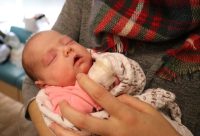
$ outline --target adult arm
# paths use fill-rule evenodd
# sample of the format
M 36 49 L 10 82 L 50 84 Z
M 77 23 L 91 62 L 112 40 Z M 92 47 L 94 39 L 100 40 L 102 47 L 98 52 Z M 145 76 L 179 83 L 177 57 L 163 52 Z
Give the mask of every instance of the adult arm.
M 42 115 L 34 99 L 29 105 L 28 110 L 28 111 L 30 115 L 30 117 L 33 123 L 37 130 L 39 135 L 42 136 L 53 136 L 53 134 L 50 130 L 46 125 L 42 117 Z
M 48 128 L 45 124 L 43 119 L 42 116 L 41 112 L 40 112 L 38 107 L 35 101 L 35 97 L 39 90 L 34 84 L 34 83 L 30 78 L 26 77 L 23 83 L 22 91 L 23 95 L 23 99 L 25 104 L 25 117 L 30 120 L 32 120 L 32 121 L 40 136 L 51 136 L 52 134 Z
M 78 112 L 69 106 L 63 101 L 60 105 L 61 111 L 64 117 L 68 118 L 73 124 L 78 127 L 96 134 L 105 136 L 106 135 L 114 136 L 118 135 L 129 136 L 144 136 L 148 135 L 161 136 L 159 135 L 166 136 L 180 136 L 170 124 L 163 117 L 159 112 L 149 105 L 137 99 L 127 95 L 122 95 L 117 99 L 101 86 L 88 78 L 85 74 L 80 74 L 76 77 L 81 87 L 109 113 L 110 118 L 106 120 L 98 119 L 89 115 Z M 68 130 L 65 130 L 54 123 L 51 128 L 56 134 L 58 136 L 77 136 L 77 134 L 73 133 Z

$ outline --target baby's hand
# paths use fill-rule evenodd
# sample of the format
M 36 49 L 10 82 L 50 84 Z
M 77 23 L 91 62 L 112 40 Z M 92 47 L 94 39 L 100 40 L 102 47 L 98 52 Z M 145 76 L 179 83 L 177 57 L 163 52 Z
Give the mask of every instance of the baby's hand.
M 115 86 L 119 85 L 120 81 L 118 77 L 116 76 L 115 75 L 116 80 L 115 78 L 114 86 Z
M 113 83 L 109 88 L 109 90 L 110 90 L 116 86 L 119 85 L 120 81 L 118 77 L 116 76 L 113 78 L 115 79 Z M 104 85 L 104 87 L 105 87 L 105 86 Z
M 115 85 L 119 84 L 119 80 L 120 79 L 116 78 L 114 71 L 112 70 L 112 66 L 108 60 L 104 59 L 99 59 L 97 60 L 96 60 L 90 69 L 88 73 L 88 75 L 91 79 L 100 84 L 108 90 L 112 89 Z

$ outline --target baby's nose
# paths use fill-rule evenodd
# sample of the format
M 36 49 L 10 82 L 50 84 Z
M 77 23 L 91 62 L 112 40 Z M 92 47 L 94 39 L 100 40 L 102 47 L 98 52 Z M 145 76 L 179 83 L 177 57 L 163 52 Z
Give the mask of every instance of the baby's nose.
M 72 53 L 74 51 L 73 48 L 69 47 L 65 47 L 63 53 L 65 57 L 68 57 L 70 53 Z

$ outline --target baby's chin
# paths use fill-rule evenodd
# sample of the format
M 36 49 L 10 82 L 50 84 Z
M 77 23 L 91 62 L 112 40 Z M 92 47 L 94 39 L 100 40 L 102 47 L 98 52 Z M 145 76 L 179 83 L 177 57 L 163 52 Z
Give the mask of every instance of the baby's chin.
M 74 86 L 76 82 L 76 80 L 68 82 L 57 83 L 59 84 L 57 86 L 63 87 L 70 86 Z

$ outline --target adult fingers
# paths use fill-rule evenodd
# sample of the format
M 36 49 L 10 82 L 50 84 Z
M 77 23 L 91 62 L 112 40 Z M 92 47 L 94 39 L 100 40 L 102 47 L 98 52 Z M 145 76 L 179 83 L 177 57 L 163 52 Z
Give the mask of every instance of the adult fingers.
M 132 107 L 138 111 L 146 113 L 150 114 L 148 113 L 152 113 L 154 114 L 155 109 L 149 104 L 146 103 L 142 101 L 135 97 L 128 95 L 124 94 L 122 95 L 121 95 L 118 97 L 119 101 L 120 101 Z
M 55 135 L 56 136 L 81 136 L 77 134 L 76 133 L 71 131 L 72 130 L 62 128 L 62 127 L 55 123 L 52 123 L 49 128 L 50 128 L 50 129 Z
M 114 115 L 118 114 L 119 108 L 124 107 L 124 104 L 123 104 L 117 100 L 114 96 L 110 94 L 108 90 L 107 90 L 97 83 L 90 79 L 89 78 L 89 77 L 82 73 L 78 73 L 80 74 L 77 74 L 77 80 L 79 83 L 82 89 L 86 91 L 91 97 L 107 111 L 110 115 Z
M 71 107 L 64 101 L 63 101 L 59 104 L 61 111 L 62 115 L 75 125 L 77 127 L 81 129 L 96 133 L 96 134 L 105 135 L 103 132 L 105 131 L 103 130 L 106 130 L 109 125 L 107 121 L 108 120 L 104 120 L 102 119 L 96 118 L 88 114 L 85 114 L 77 111 Z M 97 125 L 94 125 L 95 124 Z

